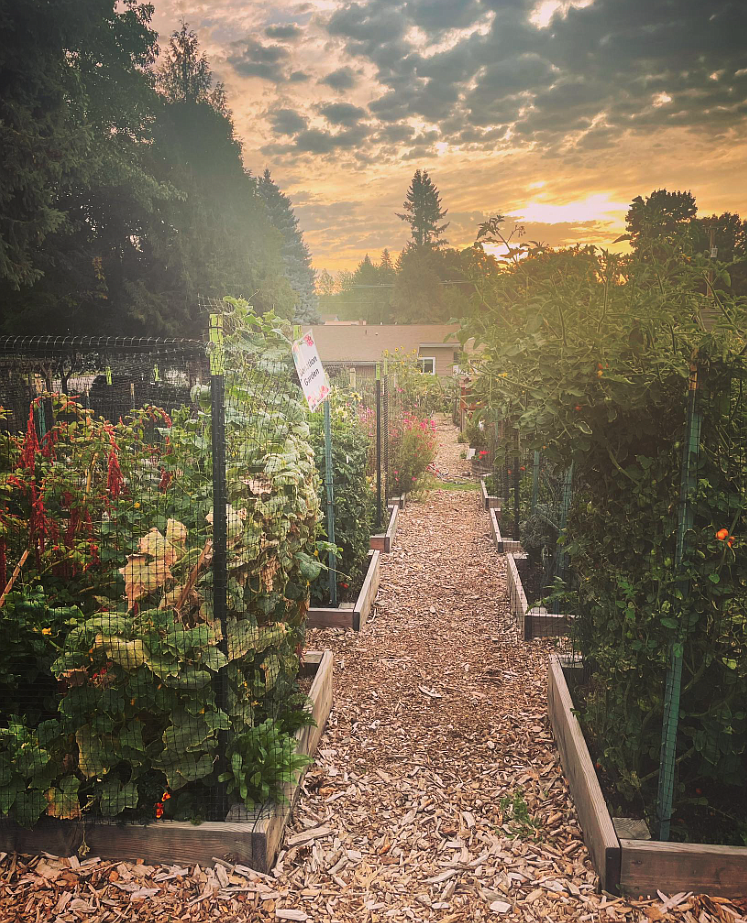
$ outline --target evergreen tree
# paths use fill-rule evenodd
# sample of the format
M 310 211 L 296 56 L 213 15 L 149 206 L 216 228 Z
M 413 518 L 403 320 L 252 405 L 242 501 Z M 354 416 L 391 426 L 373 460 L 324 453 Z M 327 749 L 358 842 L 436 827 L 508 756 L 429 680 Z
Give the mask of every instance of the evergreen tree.
M 167 54 L 160 66 L 157 79 L 159 88 L 169 102 L 194 103 L 200 101 L 208 101 L 218 112 L 226 112 L 226 98 L 223 83 L 217 83 L 213 89 L 213 78 L 207 58 L 204 53 L 199 54 L 199 41 L 195 32 L 183 21 L 180 30 L 172 33 Z
M 447 214 L 447 210 L 442 210 L 440 194 L 426 171 L 418 169 L 415 173 L 403 204 L 404 212 L 396 215 L 411 226 L 412 240 L 410 245 L 419 248 L 434 248 L 444 245 L 449 242 L 441 238 L 449 223 L 438 224 Z
M 212 89 L 212 75 L 195 37 L 185 26 L 172 38 L 166 63 L 156 81 L 153 71 L 157 35 L 149 28 L 152 6 L 132 0 L 33 0 L 14 4 L 0 2 L 0 155 L 0 329 L 11 334 L 35 329 L 50 334 L 100 334 L 203 335 L 207 321 L 198 311 L 198 295 L 246 295 L 260 312 L 273 306 L 290 316 L 297 297 L 285 278 L 281 234 L 273 227 L 253 177 L 247 173 L 221 88 Z
M 0 324 L 6 332 L 24 332 L 31 327 L 52 333 L 91 332 L 106 318 L 116 322 L 110 299 L 111 287 L 103 272 L 105 259 L 117 266 L 136 248 L 142 233 L 140 215 L 155 209 L 174 192 L 149 175 L 142 158 L 157 102 L 148 70 L 156 55 L 156 35 L 149 26 L 152 7 L 129 0 L 123 5 L 110 0 L 26 0 L 22 3 L 3 3 L 0 9 L 0 148 L 3 163 L 0 184 Z
M 281 234 L 283 241 L 282 252 L 284 269 L 287 280 L 297 297 L 294 319 L 300 323 L 317 323 L 319 319 L 317 294 L 315 288 L 315 274 L 311 266 L 311 259 L 290 200 L 278 187 L 271 178 L 270 172 L 267 168 L 258 183 L 258 192 L 265 204 L 273 224 Z

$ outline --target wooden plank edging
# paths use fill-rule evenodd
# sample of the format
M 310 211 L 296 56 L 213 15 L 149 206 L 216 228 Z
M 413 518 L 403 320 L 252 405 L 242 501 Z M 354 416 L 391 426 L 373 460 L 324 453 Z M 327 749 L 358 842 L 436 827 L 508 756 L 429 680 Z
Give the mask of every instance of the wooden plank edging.
M 379 533 L 375 534 L 370 537 L 370 550 L 377 550 L 386 553 L 390 552 L 394 544 L 394 539 L 396 534 L 399 514 L 399 500 L 397 500 L 389 506 L 390 516 L 388 525 L 385 533 Z
M 501 534 L 498 519 L 500 511 L 492 507 L 489 512 L 492 537 L 498 552 L 507 553 L 521 553 L 523 550 L 520 541 L 516 540 L 504 539 Z
M 726 898 L 744 898 L 747 893 L 747 847 L 726 846 L 692 843 L 676 843 L 651 840 L 637 840 L 621 839 L 621 891 L 625 894 L 655 895 L 658 889 L 671 894 L 688 891 Z
M 369 552 L 370 562 L 364 582 L 356 602 L 353 618 L 353 629 L 361 631 L 369 617 L 380 584 L 380 551 Z
M 548 708 L 553 731 L 587 846 L 600 879 L 601 887 L 611 891 L 618 889 L 624 895 L 654 896 L 658 890 L 668 894 L 691 892 L 726 898 L 743 898 L 747 892 L 747 847 L 617 838 L 578 719 L 573 712 L 573 704 L 560 658 L 551 654 L 548 677 Z
M 307 628 L 335 628 L 350 629 L 358 631 L 362 629 L 369 617 L 380 583 L 380 560 L 381 550 L 369 550 L 368 555 L 368 566 L 362 587 L 353 606 L 343 606 L 339 608 L 323 607 L 310 607 L 307 614 Z
M 195 824 L 188 822 L 164 820 L 143 824 L 108 823 L 85 818 L 81 820 L 60 820 L 44 817 L 31 831 L 9 821 L 0 821 L 0 850 L 35 855 L 45 852 L 63 856 L 76 855 L 84 846 L 89 853 L 104 859 L 125 860 L 142 860 L 150 864 L 167 863 L 212 865 L 214 857 L 244 864 L 263 872 L 268 872 L 277 854 L 284 829 L 299 791 L 303 774 L 295 785 L 288 783 L 285 787 L 286 803 L 263 811 L 247 812 L 240 819 L 228 821 L 212 821 Z M 318 727 L 302 727 L 296 733 L 297 753 L 314 756 L 332 706 L 333 656 L 331 651 L 309 652 L 303 654 L 304 663 L 318 665 L 309 695 L 311 711 Z
M 573 711 L 573 703 L 558 656 L 552 654 L 549 659 L 548 682 L 548 712 L 563 768 L 577 812 L 584 839 L 600 879 L 601 888 L 615 893 L 620 885 L 621 871 L 621 849 L 579 722 Z
M 480 487 L 484 508 L 487 511 L 491 509 L 495 509 L 499 519 L 502 506 L 502 502 L 501 498 L 489 494 L 485 481 L 482 477 L 480 480 Z

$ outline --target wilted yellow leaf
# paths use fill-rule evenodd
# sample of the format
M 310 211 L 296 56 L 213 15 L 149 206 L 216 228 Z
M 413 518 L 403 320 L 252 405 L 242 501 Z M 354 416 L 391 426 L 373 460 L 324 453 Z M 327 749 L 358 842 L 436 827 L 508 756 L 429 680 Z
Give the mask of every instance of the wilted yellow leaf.
M 157 557 L 151 559 L 148 554 L 138 554 L 128 556 L 126 565 L 119 570 L 125 581 L 125 591 L 128 602 L 128 609 L 132 607 L 137 600 L 153 592 L 164 584 L 168 580 L 174 579 L 169 566 L 163 558 Z
M 169 519 L 167 523 L 166 534 L 166 540 L 176 546 L 186 547 L 187 538 L 187 528 L 184 524 L 177 520 Z
M 154 528 L 141 538 L 138 547 L 141 553 L 150 555 L 154 558 L 161 559 L 168 568 L 175 563 L 178 557 L 178 551 L 174 544 L 167 538 L 163 536 L 158 529 Z

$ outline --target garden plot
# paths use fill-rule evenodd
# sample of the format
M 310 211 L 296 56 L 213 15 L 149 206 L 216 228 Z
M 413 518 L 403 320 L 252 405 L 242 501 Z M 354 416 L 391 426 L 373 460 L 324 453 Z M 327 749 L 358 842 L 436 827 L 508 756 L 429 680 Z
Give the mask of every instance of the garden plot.
M 574 711 L 574 704 L 561 659 L 554 655 L 550 658 L 548 678 L 548 702 L 551 723 L 588 847 L 604 887 L 632 895 L 654 893 L 663 886 L 670 892 L 706 892 L 719 897 L 744 897 L 747 879 L 747 847 L 734 847 L 692 843 L 676 843 L 652 840 L 644 823 L 612 817 L 603 796 L 581 727 Z
M 478 492 L 437 491 L 424 503 L 411 503 L 403 515 L 395 553 L 383 559 L 377 616 L 365 633 L 310 631 L 310 643 L 330 645 L 335 655 L 335 705 L 319 747 L 316 765 L 307 772 L 293 820 L 272 877 L 267 879 L 231 864 L 214 868 L 139 867 L 126 863 L 65 871 L 50 888 L 46 884 L 60 870 L 8 856 L 0 867 L 1 909 L 23 907 L 28 919 L 42 918 L 61 901 L 87 912 L 94 923 L 112 923 L 135 911 L 139 923 L 155 923 L 169 918 L 208 921 L 219 915 L 226 923 L 273 923 L 278 919 L 351 923 L 413 920 L 458 923 L 504 919 L 520 923 L 667 920 L 679 923 L 735 923 L 745 908 L 733 901 L 686 896 L 639 901 L 600 894 L 547 722 L 545 646 L 523 644 L 505 602 L 505 580 L 495 559 Z M 441 462 L 452 450 L 449 431 L 441 430 Z M 148 898 L 134 892 L 117 888 L 117 882 L 140 883 Z

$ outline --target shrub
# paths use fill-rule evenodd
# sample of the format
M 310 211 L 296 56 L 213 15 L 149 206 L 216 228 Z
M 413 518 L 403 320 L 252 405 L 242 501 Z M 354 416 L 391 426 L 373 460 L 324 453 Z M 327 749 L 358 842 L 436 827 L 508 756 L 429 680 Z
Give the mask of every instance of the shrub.
M 435 432 L 435 422 L 431 420 L 421 419 L 410 412 L 405 412 L 401 421 L 393 430 L 390 445 L 395 492 L 407 492 L 412 491 L 418 480 L 435 460 L 437 442 Z

